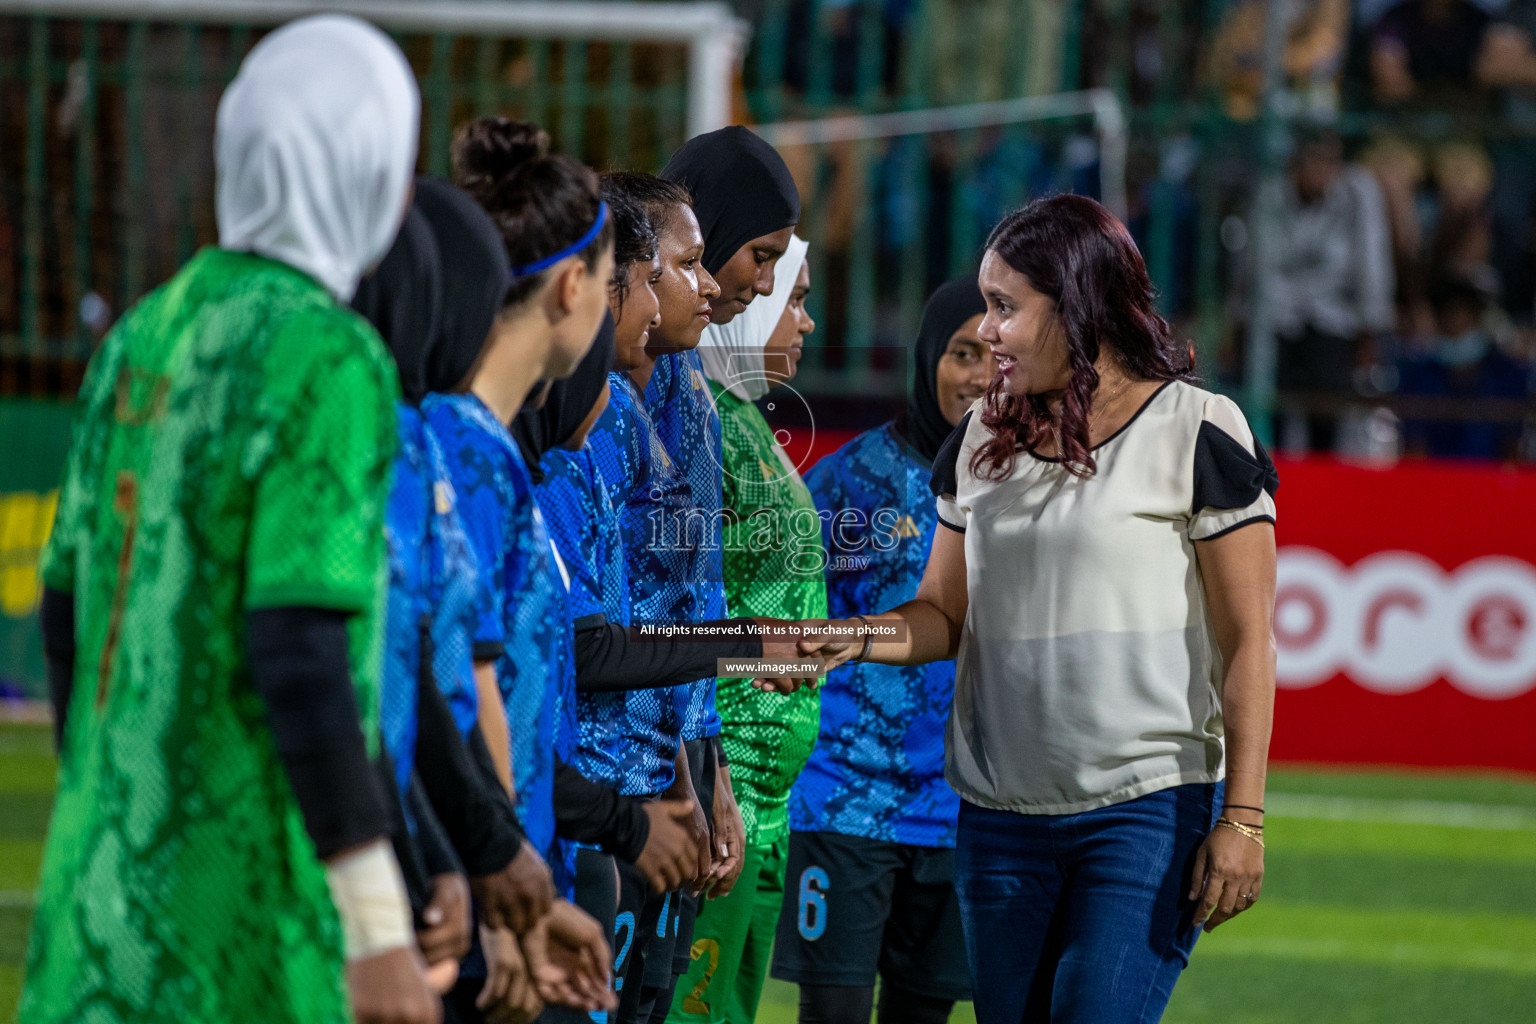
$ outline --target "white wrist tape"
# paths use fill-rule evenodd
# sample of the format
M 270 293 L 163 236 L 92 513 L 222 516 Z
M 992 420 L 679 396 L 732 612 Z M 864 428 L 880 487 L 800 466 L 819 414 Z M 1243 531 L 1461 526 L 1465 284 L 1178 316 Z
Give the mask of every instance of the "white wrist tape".
M 381 839 L 356 851 L 334 859 L 326 864 L 326 877 L 343 930 L 346 959 L 351 962 L 414 945 L 415 939 L 408 900 L 399 868 L 390 845 Z

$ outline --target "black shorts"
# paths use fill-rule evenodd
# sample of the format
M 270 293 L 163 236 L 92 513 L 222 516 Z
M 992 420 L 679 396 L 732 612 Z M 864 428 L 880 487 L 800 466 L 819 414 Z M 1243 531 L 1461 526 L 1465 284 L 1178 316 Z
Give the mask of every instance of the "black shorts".
M 603 928 L 613 949 L 615 940 L 615 922 L 619 899 L 618 880 L 615 857 L 598 850 L 577 848 L 574 904 L 593 917 Z
M 691 776 L 694 790 L 702 806 L 708 826 L 713 834 L 713 807 L 717 772 L 715 748 L 719 741 L 717 737 L 686 741 Z M 687 972 L 691 964 L 691 947 L 695 920 L 697 916 L 699 899 L 686 892 L 678 892 L 676 901 L 678 912 L 671 975 L 680 976 Z
M 619 906 L 615 929 L 615 977 L 623 980 L 619 992 L 621 1004 L 620 1020 L 639 1019 L 623 1011 L 627 1008 L 635 1010 L 643 989 L 657 990 L 670 984 L 674 947 L 677 939 L 678 907 L 677 893 L 656 893 L 640 870 L 627 862 L 619 861 Z
M 957 1001 L 970 1000 L 970 984 L 958 903 L 953 884 L 953 850 L 914 846 L 828 832 L 793 832 L 790 839 L 783 904 L 777 928 L 772 965 L 772 977 L 800 984 L 835 986 L 874 986 L 877 973 L 887 985 L 930 998 Z

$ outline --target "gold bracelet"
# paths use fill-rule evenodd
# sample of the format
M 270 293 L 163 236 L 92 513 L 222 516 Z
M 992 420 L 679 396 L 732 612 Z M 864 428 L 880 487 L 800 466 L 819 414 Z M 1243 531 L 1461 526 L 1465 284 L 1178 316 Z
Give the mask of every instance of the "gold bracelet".
M 1219 818 L 1216 823 L 1216 827 L 1224 827 L 1236 832 L 1257 843 L 1262 850 L 1266 846 L 1261 832 L 1226 818 Z
M 1265 826 L 1261 823 L 1257 824 L 1251 824 L 1233 819 L 1226 815 L 1220 815 L 1218 820 L 1225 820 L 1246 829 L 1251 829 L 1259 832 L 1263 831 Z
M 1224 822 L 1246 832 L 1262 833 L 1263 829 L 1263 825 L 1252 825 L 1235 820 L 1225 815 L 1220 815 L 1217 822 Z

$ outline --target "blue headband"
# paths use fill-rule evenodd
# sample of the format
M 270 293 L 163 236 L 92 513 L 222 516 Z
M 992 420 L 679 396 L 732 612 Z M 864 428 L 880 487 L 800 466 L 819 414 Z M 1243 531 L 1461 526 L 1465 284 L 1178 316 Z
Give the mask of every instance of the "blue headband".
M 607 203 L 600 200 L 598 213 L 594 223 L 582 236 L 570 245 L 546 257 L 532 263 L 512 269 L 511 275 L 514 279 L 526 277 L 539 273 L 569 256 L 579 253 L 594 241 L 602 229 L 607 219 L 609 210 Z

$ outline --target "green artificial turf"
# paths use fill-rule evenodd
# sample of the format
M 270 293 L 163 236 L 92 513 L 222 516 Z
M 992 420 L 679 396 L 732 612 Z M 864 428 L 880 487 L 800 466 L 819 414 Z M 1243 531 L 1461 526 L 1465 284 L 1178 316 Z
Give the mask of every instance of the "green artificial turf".
M 1319 769 L 1275 771 L 1270 780 L 1271 806 L 1285 811 L 1269 816 L 1266 887 L 1259 908 L 1201 939 L 1165 1018 L 1171 1024 L 1447 1024 L 1536 1019 L 1536 796 L 1536 782 L 1516 777 L 1460 773 L 1345 771 Z M 30 907 L 53 782 L 49 735 L 42 727 L 0 725 L 0 1021 L 12 1021 L 19 993 Z M 769 981 L 758 1020 L 764 1024 L 793 1024 L 797 1015 L 795 986 Z M 952 1019 L 972 1022 L 969 1006 L 960 1006 Z

